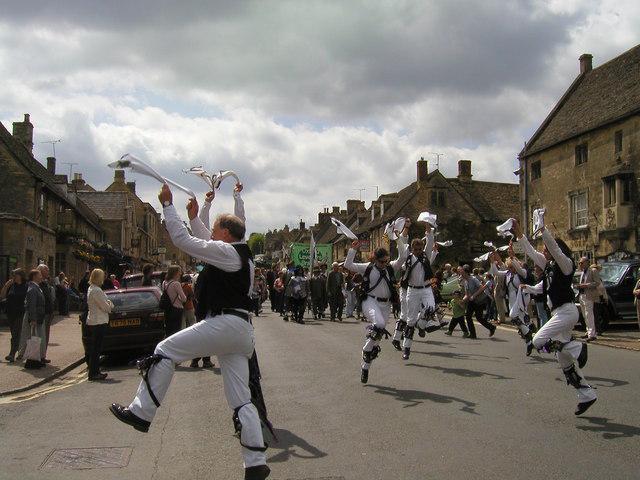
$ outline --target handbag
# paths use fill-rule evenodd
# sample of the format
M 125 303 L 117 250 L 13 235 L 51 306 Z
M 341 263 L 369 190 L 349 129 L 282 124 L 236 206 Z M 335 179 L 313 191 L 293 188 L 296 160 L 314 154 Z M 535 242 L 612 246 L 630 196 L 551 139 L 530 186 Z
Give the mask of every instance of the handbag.
M 27 341 L 24 357 L 29 364 L 29 361 L 34 362 L 41 363 L 41 347 L 42 339 L 35 335 L 35 326 L 32 325 L 31 330 L 31 337 Z

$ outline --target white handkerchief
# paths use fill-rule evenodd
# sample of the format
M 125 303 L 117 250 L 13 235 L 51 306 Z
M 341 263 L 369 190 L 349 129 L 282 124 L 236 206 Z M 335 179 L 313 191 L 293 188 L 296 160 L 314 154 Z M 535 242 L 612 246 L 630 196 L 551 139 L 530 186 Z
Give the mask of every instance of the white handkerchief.
M 437 216 L 436 214 L 432 214 L 428 212 L 423 212 L 419 214 L 417 221 L 420 222 L 424 222 L 428 223 L 434 227 L 435 228 L 437 228 Z
M 353 240 L 357 240 L 358 238 L 345 224 L 338 220 L 334 218 L 331 218 L 331 222 L 335 225 L 337 229 L 340 233 Z
M 118 161 L 108 164 L 109 167 L 115 169 L 127 169 L 135 173 L 138 173 L 155 179 L 161 183 L 166 183 L 170 184 L 184 192 L 192 198 L 196 198 L 195 193 L 191 190 L 167 178 L 162 176 L 149 165 L 130 154 L 125 154 Z
M 449 247 L 453 245 L 453 241 L 451 240 L 446 240 L 448 241 L 440 242 L 435 242 L 439 245 L 443 247 Z
M 220 171 L 212 176 L 212 183 L 214 188 L 219 188 L 221 183 L 224 179 L 229 177 L 233 177 L 236 179 L 236 183 L 241 183 L 239 178 L 235 172 L 231 171 Z
M 404 229 L 406 221 L 406 218 L 402 217 L 396 219 L 393 223 L 393 229 L 398 232 L 399 235 Z
M 494 245 L 491 241 L 486 241 L 482 244 L 487 247 L 495 250 L 496 247 Z
M 496 227 L 497 232 L 498 230 L 498 235 L 504 237 L 512 237 L 513 235 L 511 231 L 513 227 L 514 218 L 510 218 L 502 224 Z
M 544 219 L 545 209 L 543 208 L 533 210 L 533 228 L 534 230 L 532 236 L 533 238 L 537 238 L 542 233 L 540 233 L 544 225 Z
M 500 251 L 505 251 L 509 249 L 509 245 L 506 245 L 504 246 L 499 247 L 495 250 Z
M 491 252 L 488 252 L 478 257 L 474 258 L 474 262 L 478 262 L 479 263 L 487 261 Z

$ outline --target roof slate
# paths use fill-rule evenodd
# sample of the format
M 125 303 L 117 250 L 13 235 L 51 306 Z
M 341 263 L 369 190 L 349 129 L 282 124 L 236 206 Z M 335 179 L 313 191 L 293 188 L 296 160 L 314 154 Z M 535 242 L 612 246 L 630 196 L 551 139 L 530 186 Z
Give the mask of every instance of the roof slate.
M 521 155 L 526 156 L 533 154 L 576 136 L 630 115 L 640 113 L 640 44 L 602 65 L 578 76 L 527 144 Z
M 79 198 L 103 219 L 108 220 L 126 220 L 127 194 L 124 192 L 98 192 L 82 191 L 77 194 Z

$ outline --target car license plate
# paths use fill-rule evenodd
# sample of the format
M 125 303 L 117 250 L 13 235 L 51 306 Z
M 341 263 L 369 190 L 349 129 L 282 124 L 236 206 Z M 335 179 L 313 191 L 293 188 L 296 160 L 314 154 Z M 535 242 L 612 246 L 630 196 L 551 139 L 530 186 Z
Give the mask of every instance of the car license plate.
M 141 318 L 127 318 L 125 319 L 121 319 L 111 320 L 108 324 L 112 327 L 121 327 L 140 326 L 141 322 Z

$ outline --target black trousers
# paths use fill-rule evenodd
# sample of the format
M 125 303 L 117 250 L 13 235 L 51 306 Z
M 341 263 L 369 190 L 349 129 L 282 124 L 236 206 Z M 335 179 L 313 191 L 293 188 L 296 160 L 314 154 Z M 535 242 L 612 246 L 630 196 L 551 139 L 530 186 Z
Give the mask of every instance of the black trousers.
M 172 307 L 167 311 L 165 313 L 165 337 L 168 337 L 180 331 L 183 313 L 183 309 Z
M 108 323 L 97 325 L 87 325 L 86 327 L 88 330 L 91 338 L 87 354 L 88 358 L 86 360 L 88 365 L 89 377 L 95 376 L 100 373 L 99 360 L 104 336 L 108 327 Z
M 467 303 L 466 317 L 466 321 L 469 332 L 471 337 L 476 337 L 476 332 L 472 317 L 475 316 L 476 320 L 487 329 L 490 331 L 492 331 L 494 327 L 485 319 L 483 314 L 484 310 L 485 302 L 480 303 L 472 302 Z
M 339 295 L 335 295 L 329 296 L 330 317 L 332 320 L 336 318 L 342 318 L 344 303 L 344 299 L 341 293 Z
M 11 314 L 7 314 L 11 334 L 10 347 L 10 354 L 8 355 L 13 356 L 18 352 L 19 346 L 22 324 L 24 313 L 13 313 Z
M 448 328 L 449 332 L 453 332 L 456 326 L 456 325 L 460 325 L 460 327 L 463 332 L 464 333 L 468 333 L 467 327 L 466 327 L 465 323 L 465 319 L 464 315 L 459 317 L 453 317 L 449 324 Z
M 306 307 L 306 297 L 298 299 L 292 297 L 289 298 L 290 304 L 289 306 L 293 316 L 294 321 L 299 321 L 303 319 L 304 314 Z

